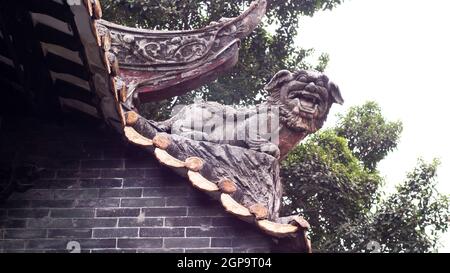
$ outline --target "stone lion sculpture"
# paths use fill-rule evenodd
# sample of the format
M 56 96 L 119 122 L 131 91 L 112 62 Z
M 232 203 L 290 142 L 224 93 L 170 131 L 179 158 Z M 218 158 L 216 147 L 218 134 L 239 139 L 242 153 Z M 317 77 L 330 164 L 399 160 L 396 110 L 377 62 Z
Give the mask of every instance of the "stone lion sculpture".
M 265 88 L 270 93 L 266 102 L 250 108 L 235 108 L 214 102 L 199 102 L 183 107 L 169 119 L 158 123 L 158 127 L 163 131 L 197 140 L 243 147 L 269 154 L 277 158 L 282 158 L 296 145 L 309 134 L 316 132 L 323 124 L 333 103 L 343 104 L 343 100 L 339 88 L 325 74 L 303 70 L 293 72 L 282 70 L 275 74 Z

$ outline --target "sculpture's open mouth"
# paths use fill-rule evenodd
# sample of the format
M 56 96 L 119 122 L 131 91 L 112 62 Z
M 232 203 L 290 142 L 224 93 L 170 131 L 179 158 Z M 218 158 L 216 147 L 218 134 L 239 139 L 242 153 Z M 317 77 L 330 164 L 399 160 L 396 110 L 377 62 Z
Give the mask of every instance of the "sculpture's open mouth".
M 299 113 L 300 111 L 305 112 L 310 114 L 314 114 L 318 112 L 319 108 L 319 104 L 320 105 L 322 101 L 319 95 L 302 90 L 303 91 L 293 91 L 288 95 L 288 99 L 291 100 L 291 103 L 294 107 L 294 112 L 298 112 Z

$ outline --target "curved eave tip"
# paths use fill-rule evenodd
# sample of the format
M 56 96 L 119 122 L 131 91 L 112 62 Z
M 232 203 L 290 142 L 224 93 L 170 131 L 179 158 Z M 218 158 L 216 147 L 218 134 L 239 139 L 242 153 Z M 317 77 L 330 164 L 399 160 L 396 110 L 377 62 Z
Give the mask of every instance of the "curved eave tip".
M 240 33 L 238 33 L 237 38 L 242 39 L 250 35 L 259 24 L 264 16 L 266 12 L 267 2 L 266 0 L 257 0 L 259 1 L 252 2 L 251 6 L 242 14 L 234 20 L 238 21 L 242 20 L 242 24 L 244 27 Z

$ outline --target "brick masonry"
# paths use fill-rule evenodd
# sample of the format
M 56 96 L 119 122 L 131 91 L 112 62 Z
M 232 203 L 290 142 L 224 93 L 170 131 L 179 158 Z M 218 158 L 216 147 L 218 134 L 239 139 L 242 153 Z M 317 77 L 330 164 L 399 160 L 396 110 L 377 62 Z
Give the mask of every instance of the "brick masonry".
M 269 252 L 271 248 L 271 239 L 252 226 L 227 214 L 217 201 L 212 200 L 206 195 L 193 189 L 186 179 L 177 176 L 160 165 L 150 155 L 135 147 L 124 144 L 118 135 L 100 125 L 82 120 L 67 119 L 58 124 L 38 120 L 18 119 L 2 119 L 0 134 L 2 173 L 0 179 L 4 184 L 10 177 L 9 171 L 14 162 L 35 164 L 40 168 L 39 177 L 27 191 L 13 193 L 8 200 L 0 204 L 0 252 L 71 252 L 71 244 L 79 245 L 82 252 L 228 252 Z

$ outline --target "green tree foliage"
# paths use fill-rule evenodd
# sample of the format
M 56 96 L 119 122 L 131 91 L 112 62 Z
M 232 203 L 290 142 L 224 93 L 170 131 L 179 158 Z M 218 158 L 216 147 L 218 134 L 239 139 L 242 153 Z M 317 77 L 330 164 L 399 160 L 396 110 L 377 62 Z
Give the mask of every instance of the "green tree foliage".
M 254 31 L 250 37 L 244 40 L 241 46 L 239 63 L 227 74 L 215 81 L 195 91 L 175 99 L 146 105 L 143 110 L 151 119 L 165 118 L 174 104 L 182 104 L 191 103 L 195 97 L 200 97 L 206 100 L 215 101 L 227 104 L 244 105 L 259 103 L 267 95 L 262 88 L 276 72 L 282 69 L 296 69 L 303 68 L 323 70 L 328 62 L 328 55 L 322 54 L 315 65 L 307 62 L 306 58 L 312 55 L 314 49 L 302 49 L 294 46 L 294 40 L 297 35 L 300 16 L 312 16 L 317 10 L 330 9 L 341 3 L 343 0 L 269 0 L 266 19 L 262 25 Z M 223 17 L 236 17 L 250 4 L 252 0 L 232 1 L 183 0 L 170 1 L 166 0 L 106 0 L 101 3 L 104 7 L 104 19 L 130 26 L 161 30 L 192 29 L 204 27 L 212 21 L 216 21 Z
M 351 108 L 347 115 L 340 117 L 341 121 L 336 128 L 319 132 L 294 149 L 283 163 L 281 172 L 285 184 L 284 214 L 300 213 L 309 221 L 312 227 L 311 237 L 315 251 L 334 252 L 365 252 L 373 250 L 369 242 L 376 242 L 372 247 L 379 247 L 378 251 L 391 252 L 431 252 L 437 247 L 439 235 L 448 229 L 449 201 L 448 197 L 441 195 L 436 189 L 436 178 L 437 160 L 430 163 L 419 161 L 418 165 L 397 188 L 395 192 L 386 196 L 382 193 L 384 181 L 375 168 L 369 168 L 365 157 L 361 157 L 350 141 L 342 136 L 352 136 L 352 142 L 362 146 L 365 144 L 357 137 L 363 137 L 369 144 L 373 143 L 371 153 L 384 156 L 369 157 L 374 166 L 387 154 L 385 145 L 378 145 L 376 140 L 382 139 L 392 147 L 396 147 L 400 132 L 383 131 L 379 129 L 394 123 L 386 121 L 382 116 L 380 109 L 376 103 L 371 102 L 360 106 Z M 363 124 L 372 129 L 360 134 L 355 133 L 354 128 L 364 128 Z M 351 126 L 341 126 L 345 121 L 354 119 Z M 396 126 L 401 127 L 401 123 L 397 121 Z M 348 132 L 342 128 L 349 128 Z
M 402 129 L 402 122 L 390 122 L 386 121 L 381 112 L 380 108 L 376 102 L 370 101 L 361 106 L 351 107 L 348 113 L 344 116 L 338 114 L 339 120 L 336 129 L 337 134 L 347 139 L 349 147 L 359 160 L 361 160 L 368 169 L 375 170 L 377 163 L 381 161 L 387 154 L 396 148 Z
M 352 153 L 347 144 L 347 140 L 338 136 L 332 129 L 316 134 L 291 152 L 282 165 L 282 176 L 284 180 L 286 203 L 284 210 L 285 214 L 290 215 L 294 213 L 302 213 L 312 226 L 312 239 L 315 248 L 328 251 L 344 251 L 349 242 L 345 241 L 341 243 L 340 239 L 346 239 L 338 236 L 348 224 L 350 220 L 369 213 L 373 202 L 378 199 L 377 190 L 382 183 L 381 177 L 376 173 L 369 172 L 361 165 L 359 161 Z
M 449 198 L 439 193 L 436 187 L 436 174 L 439 163 L 436 159 L 429 164 L 420 159 L 416 168 L 407 175 L 407 179 L 397 187 L 397 191 L 380 204 L 378 209 L 372 218 L 371 225 L 372 236 L 374 240 L 382 238 L 382 250 L 389 252 L 426 252 L 435 249 L 438 245 L 439 234 L 448 230 L 449 204 Z

